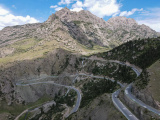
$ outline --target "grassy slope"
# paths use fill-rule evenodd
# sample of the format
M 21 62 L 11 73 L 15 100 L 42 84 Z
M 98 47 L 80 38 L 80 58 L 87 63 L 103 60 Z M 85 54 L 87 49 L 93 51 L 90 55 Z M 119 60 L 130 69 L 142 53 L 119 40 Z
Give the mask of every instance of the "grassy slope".
M 152 94 L 154 99 L 159 102 L 160 102 L 160 86 L 159 88 L 160 84 L 160 60 L 157 61 L 157 62 L 150 66 L 147 70 L 149 71 L 150 75 L 150 81 L 148 85 L 148 89 L 150 90 Z
M 14 62 L 15 61 L 19 61 L 29 59 L 33 59 L 42 57 L 47 54 L 47 53 L 56 49 L 57 48 L 62 48 L 67 50 L 73 52 L 77 53 L 79 51 L 75 51 L 72 49 L 67 48 L 63 43 L 59 42 L 56 40 L 49 41 L 41 40 L 37 40 L 33 38 L 29 39 L 27 39 L 13 43 L 13 44 L 4 47 L 9 48 L 13 48 L 16 50 L 13 53 L 3 58 L 0 58 L 0 65 L 4 65 L 8 63 Z M 76 47 L 80 49 L 82 51 L 81 54 L 88 55 L 106 51 L 109 49 L 107 48 L 106 48 L 94 45 L 93 49 L 88 49 L 84 46 L 80 44 L 77 41 Z
M 43 97 L 39 99 L 39 100 L 34 103 L 29 103 L 26 105 L 16 105 L 18 104 L 14 105 L 14 104 L 10 106 L 9 107 L 5 101 L 0 101 L 0 109 L 1 107 L 0 112 L 0 118 L 3 112 L 4 113 L 8 113 L 12 114 L 16 116 L 18 115 L 26 109 L 37 105 L 40 105 L 48 101 L 54 100 L 48 96 L 43 96 Z

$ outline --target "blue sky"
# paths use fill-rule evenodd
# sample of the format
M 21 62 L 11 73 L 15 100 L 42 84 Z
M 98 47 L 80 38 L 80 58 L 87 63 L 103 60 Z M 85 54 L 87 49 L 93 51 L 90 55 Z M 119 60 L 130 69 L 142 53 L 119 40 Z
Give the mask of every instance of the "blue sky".
M 83 10 L 89 10 L 89 11 L 97 16 L 102 18 L 107 21 L 110 18 L 116 16 L 124 16 L 129 18 L 133 18 L 140 24 L 145 24 L 149 26 L 153 29 L 159 32 L 160 32 L 160 0 L 0 0 L 0 29 L 1 29 L 7 26 L 18 25 L 29 23 L 43 22 L 48 19 L 49 15 L 56 12 L 64 7 L 68 7 L 70 10 L 78 12 L 78 11 Z

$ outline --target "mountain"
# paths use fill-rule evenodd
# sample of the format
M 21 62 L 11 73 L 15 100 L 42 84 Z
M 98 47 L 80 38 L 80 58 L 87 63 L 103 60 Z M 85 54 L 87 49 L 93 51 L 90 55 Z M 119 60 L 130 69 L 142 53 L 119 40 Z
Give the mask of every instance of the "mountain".
M 5 44 L 7 42 L 15 40 L 20 40 L 22 39 L 35 37 L 40 39 L 51 40 L 55 39 L 55 32 L 61 31 L 62 32 L 67 32 L 72 38 L 76 39 L 80 43 L 85 45 L 89 47 L 91 47 L 91 43 L 89 42 L 92 42 L 101 46 L 111 46 L 112 44 L 116 46 L 130 40 L 132 40 L 140 38 L 146 38 L 151 37 L 149 38 L 157 37 L 158 33 L 151 29 L 147 26 L 143 25 L 138 25 L 134 19 L 123 17 L 114 17 L 108 20 L 109 21 L 104 21 L 103 19 L 99 18 L 88 11 L 83 10 L 79 12 L 73 12 L 68 9 L 69 8 L 65 8 L 51 15 L 48 20 L 43 23 L 33 24 L 23 25 L 21 26 L 7 27 L 0 31 L 0 38 L 1 44 Z M 61 36 L 57 36 L 59 38 L 64 39 L 66 38 L 61 38 Z
M 56 48 L 61 48 L 66 49 L 70 51 L 80 53 L 85 55 L 92 54 L 96 52 L 105 51 L 117 46 L 125 42 L 132 40 L 146 38 L 150 37 L 151 38 L 156 37 L 160 34 L 145 25 L 138 25 L 134 19 L 123 17 L 114 17 L 106 21 L 94 15 L 88 11 L 83 10 L 79 12 L 73 12 L 68 9 L 69 8 L 65 8 L 49 16 L 48 20 L 43 23 L 30 24 L 14 26 L 5 28 L 0 31 L 0 57 L 2 58 L 8 56 L 15 56 L 18 50 L 18 54 L 23 53 L 23 54 L 31 52 L 33 54 L 38 51 L 40 55 L 36 55 L 37 57 L 41 57 L 44 54 Z M 35 54 L 29 57 L 27 59 L 35 58 Z M 26 43 L 28 47 L 22 48 L 22 46 Z M 20 57 L 25 59 L 25 57 Z M 21 55 L 24 56 L 26 55 Z

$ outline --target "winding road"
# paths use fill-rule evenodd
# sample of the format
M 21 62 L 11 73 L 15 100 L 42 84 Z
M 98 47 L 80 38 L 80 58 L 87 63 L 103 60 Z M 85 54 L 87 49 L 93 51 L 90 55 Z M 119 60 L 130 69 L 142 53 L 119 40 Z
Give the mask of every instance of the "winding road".
M 119 93 L 120 93 L 121 89 L 120 89 L 116 91 L 112 94 L 112 99 L 113 103 L 118 110 L 129 120 L 138 120 L 138 119 L 126 106 L 122 103 L 118 97 Z M 135 68 L 131 65 L 126 65 L 125 63 L 118 61 L 119 62 L 115 61 L 111 61 L 122 65 L 125 65 L 132 68 L 132 70 L 137 74 L 137 78 L 141 73 L 140 71 L 139 73 L 139 70 Z M 120 87 L 125 88 L 123 86 Z
M 126 106 L 122 103 L 118 97 L 119 93 L 120 93 L 121 89 L 119 89 L 113 93 L 112 94 L 112 99 L 113 103 L 118 110 L 129 120 L 138 120 L 138 119 Z M 139 67 L 135 67 L 135 66 L 131 64 L 127 64 L 123 62 L 115 60 L 106 60 L 99 58 L 85 58 L 88 59 L 93 60 L 97 60 L 105 62 L 115 63 L 130 67 L 131 67 L 134 72 L 136 73 L 137 77 L 141 74 L 141 69 L 136 69 Z M 121 87 L 122 88 L 126 87 L 121 83 L 119 81 L 118 83 Z M 108 80 L 115 81 L 111 79 L 110 79 Z
M 131 101 L 136 103 L 140 106 L 145 108 L 150 111 L 158 115 L 160 115 L 160 111 L 146 104 L 140 100 L 135 97 L 132 93 L 132 91 L 131 93 L 132 85 L 134 83 L 129 84 L 125 89 L 125 94 Z M 119 62 L 115 62 L 117 63 L 131 67 L 133 71 L 137 74 L 137 78 L 141 73 L 141 71 L 140 71 L 133 66 L 131 64 L 131 66 L 124 64 L 126 63 Z M 130 116 L 129 118 L 127 114 L 129 113 L 123 113 L 125 112 L 121 109 L 120 111 L 125 115 L 128 120 L 134 120 L 135 119 L 136 120 L 135 116 L 132 115 L 131 117 L 131 112 L 130 114 L 129 112 Z M 116 92 L 112 94 L 112 100 L 113 98 L 114 95 L 118 95 L 119 94 L 117 90 Z M 123 104 L 122 102 L 121 106 Z M 120 103 L 120 100 L 119 101 Z M 120 105 L 119 106 L 120 108 Z
M 81 96 L 80 91 L 73 86 L 68 86 L 55 83 L 53 81 L 41 82 L 37 82 L 38 80 L 46 78 L 54 78 L 59 76 L 48 76 L 41 78 L 37 79 L 33 79 L 28 82 L 33 82 L 31 83 L 24 83 L 24 81 L 17 82 L 16 85 L 19 86 L 26 86 L 40 84 L 52 84 L 54 85 L 63 87 L 68 88 L 68 90 L 66 94 L 68 94 L 69 90 L 72 89 L 77 92 L 77 100 L 75 106 L 67 116 L 67 117 L 78 110 L 80 105 L 81 100 Z M 116 91 L 112 94 L 112 99 L 113 103 L 118 110 L 129 120 L 138 120 L 138 118 L 122 103 L 118 97 L 119 93 L 120 93 L 121 89 L 120 89 Z M 133 101 L 140 105 L 141 106 L 159 115 L 160 115 L 160 111 L 157 110 L 147 105 L 133 96 L 131 93 L 132 84 L 130 84 L 126 87 L 125 92 L 125 95 Z M 141 69 L 137 69 L 134 65 L 128 64 L 115 60 L 102 60 L 102 61 L 118 63 L 119 64 L 127 66 L 132 68 L 132 70 L 137 74 L 137 78 L 141 73 Z M 74 80 L 73 79 L 73 84 L 74 84 L 78 76 L 82 76 L 81 75 L 95 78 L 104 79 L 104 77 L 100 76 L 96 76 L 90 75 L 83 73 L 79 73 L 71 76 L 76 76 Z M 118 82 L 117 83 L 122 87 L 120 88 L 124 88 L 125 87 L 122 83 Z M 112 81 L 113 82 L 115 81 L 109 78 L 105 78 Z M 89 58 L 84 58 L 87 59 L 91 59 Z M 96 60 L 101 60 L 99 59 L 98 59 Z M 83 61 L 82 64 L 83 66 Z

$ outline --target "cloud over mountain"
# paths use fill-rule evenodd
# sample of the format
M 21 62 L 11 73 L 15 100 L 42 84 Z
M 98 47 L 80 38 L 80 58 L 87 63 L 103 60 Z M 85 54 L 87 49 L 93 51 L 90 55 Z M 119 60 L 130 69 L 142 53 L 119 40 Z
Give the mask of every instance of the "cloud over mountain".
M 22 16 L 18 16 L 14 15 L 8 10 L 0 6 L 0 29 L 1 29 L 7 26 L 20 25 L 30 23 L 35 23 L 40 22 L 38 20 L 32 17 L 31 18 L 28 14 L 26 17 Z

